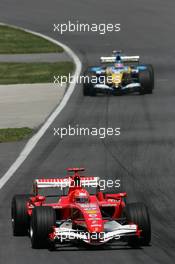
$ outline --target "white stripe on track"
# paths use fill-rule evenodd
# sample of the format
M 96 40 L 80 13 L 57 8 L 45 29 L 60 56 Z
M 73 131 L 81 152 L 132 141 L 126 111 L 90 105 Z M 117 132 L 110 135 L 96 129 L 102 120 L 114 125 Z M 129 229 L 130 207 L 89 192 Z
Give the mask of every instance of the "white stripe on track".
M 26 159 L 49 127 L 55 119 L 60 113 L 66 105 L 72 94 L 75 88 L 76 84 L 72 82 L 69 86 L 61 102 L 54 111 L 49 117 L 39 130 L 27 143 L 22 151 L 19 155 L 15 162 L 11 165 L 7 172 L 4 174 L 0 180 L 0 190 L 14 174 L 21 165 Z M 81 72 L 82 64 L 79 58 L 78 57 L 69 47 L 62 43 L 52 38 L 42 34 L 29 30 L 19 27 L 8 25 L 9 24 L 0 23 L 0 25 L 9 26 L 16 28 L 43 38 L 62 47 L 74 61 L 76 67 L 74 75 L 75 80 L 79 76 Z

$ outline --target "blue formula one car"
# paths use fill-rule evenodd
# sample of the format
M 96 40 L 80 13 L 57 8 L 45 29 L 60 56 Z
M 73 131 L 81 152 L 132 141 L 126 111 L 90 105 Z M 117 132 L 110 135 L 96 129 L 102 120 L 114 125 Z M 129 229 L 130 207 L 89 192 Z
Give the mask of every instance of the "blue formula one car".
M 116 51 L 113 56 L 109 57 L 100 57 L 101 65 L 98 66 L 88 67 L 84 74 L 84 79 L 83 92 L 84 96 L 95 96 L 99 93 L 105 93 L 109 94 L 118 95 L 130 93 L 134 93 L 136 92 L 142 95 L 145 94 L 152 94 L 154 87 L 154 70 L 152 65 L 148 64 L 140 64 L 139 59 L 141 58 L 138 56 L 122 56 L 120 51 Z

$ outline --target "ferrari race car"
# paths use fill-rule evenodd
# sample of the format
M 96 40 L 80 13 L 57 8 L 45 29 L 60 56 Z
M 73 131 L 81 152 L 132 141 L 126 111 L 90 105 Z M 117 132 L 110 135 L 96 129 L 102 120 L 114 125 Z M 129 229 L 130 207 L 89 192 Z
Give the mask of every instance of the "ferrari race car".
M 154 73 L 153 66 L 149 64 L 140 64 L 139 62 L 140 56 L 122 56 L 120 52 L 114 52 L 115 55 L 108 57 L 101 57 L 101 66 L 96 66 L 90 67 L 84 72 L 85 79 L 83 87 L 83 92 L 84 96 L 94 96 L 98 93 L 106 93 L 116 95 L 118 95 L 137 92 L 142 95 L 145 94 L 152 94 L 154 87 Z
M 69 168 L 67 177 L 63 178 L 41 179 L 35 179 L 33 187 L 33 194 L 21 195 L 15 195 L 12 200 L 12 208 L 11 206 L 13 232 L 14 236 L 25 235 L 29 234 L 31 239 L 32 248 L 45 248 L 56 249 L 59 245 L 63 247 L 65 243 L 87 244 L 93 246 L 100 246 L 106 243 L 122 241 L 126 242 L 132 247 L 138 247 L 150 244 L 151 236 L 151 228 L 149 215 L 147 207 L 141 203 L 126 203 L 125 198 L 128 194 L 124 193 L 104 193 L 99 189 L 99 177 L 84 176 L 80 176 L 80 171 L 85 170 L 81 168 Z M 52 195 L 50 194 L 44 196 L 38 193 L 43 189 L 45 192 L 51 189 L 57 192 L 60 189 L 63 193 L 60 195 L 56 194 Z M 90 194 L 86 189 L 96 186 L 94 194 Z M 56 200 L 51 202 L 46 201 L 51 198 Z M 67 188 L 67 194 L 64 193 Z

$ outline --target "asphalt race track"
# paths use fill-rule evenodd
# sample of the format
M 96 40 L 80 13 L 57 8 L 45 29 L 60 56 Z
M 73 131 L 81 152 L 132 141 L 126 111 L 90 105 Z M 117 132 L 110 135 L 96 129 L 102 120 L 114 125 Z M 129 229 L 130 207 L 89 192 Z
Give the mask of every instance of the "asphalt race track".
M 175 23 L 174 17 L 175 1 L 171 0 L 164 1 L 160 0 L 126 0 L 118 1 L 110 0 L 106 1 L 102 0 L 54 0 L 50 1 L 44 0 L 0 0 L 0 21 L 20 26 L 43 33 L 61 41 L 71 47 L 80 56 L 84 66 L 98 63 L 99 55 L 107 55 L 114 49 L 121 49 L 128 54 L 141 56 L 143 62 L 151 63 L 155 66 L 156 80 L 156 87 L 153 95 L 147 95 L 143 96 L 135 95 L 115 97 L 110 96 L 88 97 L 83 97 L 81 87 L 77 86 L 68 104 L 43 137 L 33 151 L 14 176 L 4 187 L 0 193 L 0 264 L 10 264 L 81 263 L 125 263 L 129 264 L 134 263 L 165 264 L 174 263 L 175 257 L 175 202 L 175 174 L 175 113 L 174 109 L 175 101 L 174 73 L 175 69 L 175 37 L 174 33 Z M 65 176 L 65 168 L 71 166 L 83 166 L 87 169 L 87 173 L 101 176 L 101 178 L 121 179 L 121 189 L 127 191 L 131 201 L 143 201 L 148 205 L 152 221 L 152 242 L 150 246 L 139 249 L 131 249 L 121 244 L 101 250 L 92 250 L 73 248 L 62 248 L 55 252 L 51 252 L 47 250 L 31 250 L 30 240 L 26 237 L 12 237 L 10 217 L 10 204 L 12 196 L 17 193 L 27 193 L 31 191 L 32 182 L 34 178 L 45 176 Z M 66 23 L 69 19 L 92 23 L 121 23 L 121 32 L 102 35 L 94 33 L 67 33 L 61 36 L 53 31 L 52 23 Z M 82 127 L 121 127 L 121 137 L 108 137 L 103 140 L 95 137 L 65 137 L 61 139 L 53 136 L 53 127 L 64 127 L 69 124 L 74 125 L 78 124 Z

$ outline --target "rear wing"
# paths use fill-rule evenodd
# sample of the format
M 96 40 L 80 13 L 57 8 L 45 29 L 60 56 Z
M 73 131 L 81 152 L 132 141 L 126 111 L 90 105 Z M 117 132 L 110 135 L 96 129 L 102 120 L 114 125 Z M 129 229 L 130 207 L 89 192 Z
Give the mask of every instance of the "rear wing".
M 36 194 L 38 193 L 38 189 L 49 188 L 60 188 L 62 189 L 68 187 L 74 187 L 75 181 L 71 178 L 73 177 L 69 177 L 65 178 L 59 178 L 41 179 L 37 179 L 34 181 L 33 188 L 34 193 Z M 99 177 L 85 177 L 81 176 L 80 181 L 80 186 L 85 187 L 97 187 L 98 185 Z
M 125 63 L 128 62 L 128 63 L 131 62 L 139 62 L 140 58 L 140 56 L 121 56 L 121 61 Z M 116 56 L 112 56 L 110 57 L 100 57 L 101 64 L 102 63 L 112 63 L 116 62 Z

